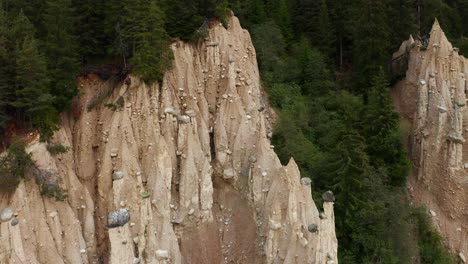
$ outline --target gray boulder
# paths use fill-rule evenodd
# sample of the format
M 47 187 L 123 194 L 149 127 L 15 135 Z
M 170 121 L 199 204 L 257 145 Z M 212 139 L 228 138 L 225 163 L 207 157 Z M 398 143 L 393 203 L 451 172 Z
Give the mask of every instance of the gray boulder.
M 108 227 L 111 228 L 124 226 L 130 219 L 130 214 L 127 208 L 122 208 L 115 211 L 109 213 L 108 218 Z

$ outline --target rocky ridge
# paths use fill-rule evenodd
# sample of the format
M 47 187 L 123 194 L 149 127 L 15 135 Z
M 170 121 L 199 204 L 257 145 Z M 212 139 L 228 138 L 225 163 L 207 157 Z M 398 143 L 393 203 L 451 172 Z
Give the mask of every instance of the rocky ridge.
M 408 149 L 414 165 L 414 172 L 410 179 L 408 187 L 411 195 L 419 205 L 425 205 L 436 227 L 441 233 L 452 250 L 465 262 L 468 250 L 468 144 L 466 137 L 468 130 L 468 109 L 466 105 L 468 88 L 466 78 L 468 74 L 468 60 L 458 53 L 458 49 L 449 42 L 437 21 L 433 25 L 427 47 L 422 43 L 411 38 L 403 43 L 399 51 L 394 54 L 394 65 L 401 64 L 396 62 L 406 58 L 409 66 L 404 79 L 395 85 L 392 92 L 397 110 L 401 113 L 405 130 L 409 131 L 408 140 Z
M 228 30 L 218 23 L 211 25 L 207 41 L 191 44 L 178 41 L 171 45 L 175 58 L 172 70 L 166 73 L 162 87 L 156 84 L 149 86 L 134 77 L 129 77 L 116 88 L 92 75 L 80 80 L 80 102 L 76 104 L 73 112 L 63 117 L 61 129 L 54 136 L 54 142 L 70 147 L 67 153 L 52 156 L 47 150 L 45 144 L 35 140 L 27 147 L 37 166 L 37 171 L 29 174 L 43 175 L 47 183 L 59 187 L 67 192 L 68 196 L 63 202 L 41 195 L 39 185 L 33 180 L 22 181 L 14 193 L 0 193 L 0 208 L 11 208 L 13 215 L 0 225 L 0 263 L 322 263 L 337 264 L 337 243 L 334 226 L 333 201 L 323 203 L 324 212 L 319 212 L 311 197 L 310 181 L 300 178 L 298 166 L 292 159 L 287 166 L 282 166 L 269 139 L 274 115 L 262 91 L 255 52 L 248 32 L 240 27 L 237 17 L 230 17 Z M 111 91 L 111 95 L 100 105 L 111 104 L 116 108 L 99 106 L 89 112 L 86 107 L 105 91 Z

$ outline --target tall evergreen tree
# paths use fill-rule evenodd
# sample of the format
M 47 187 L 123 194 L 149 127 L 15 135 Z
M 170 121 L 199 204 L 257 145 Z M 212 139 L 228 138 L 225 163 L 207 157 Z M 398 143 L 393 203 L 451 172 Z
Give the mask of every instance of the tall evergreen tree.
M 268 3 L 268 8 L 272 14 L 273 18 L 277 24 L 280 28 L 286 41 L 291 42 L 294 36 L 293 29 L 293 25 L 290 7 L 287 0 L 269 0 Z
M 414 37 L 418 36 L 417 16 L 415 1 L 413 0 L 390 0 L 388 6 L 388 17 L 391 21 L 390 20 L 391 30 L 391 47 L 393 50 L 397 50 L 403 40 L 408 38 L 411 33 Z
M 302 34 L 306 35 L 314 46 L 316 46 L 326 55 L 333 57 L 335 49 L 335 38 L 336 40 L 335 32 L 330 15 L 327 0 L 297 0 L 294 5 L 294 16 L 293 18 L 295 29 L 299 35 Z
M 198 1 L 192 0 L 183 0 L 176 4 L 169 0 L 165 0 L 164 7 L 166 17 L 165 26 L 168 34 L 173 37 L 178 37 L 185 40 L 191 39 L 193 37 L 194 33 L 203 23 L 204 19 L 198 12 Z
M 132 57 L 130 61 L 134 66 L 135 73 L 143 78 L 146 82 L 162 81 L 164 73 L 171 65 L 172 54 L 169 48 L 168 36 L 164 28 L 164 15 L 160 7 L 154 0 L 140 0 L 136 1 L 130 0 L 124 1 L 124 14 L 122 18 L 123 29 L 123 39 L 128 43 Z
M 399 116 L 393 109 L 393 105 L 389 94 L 387 78 L 383 70 L 381 69 L 373 78 L 368 98 L 368 104 L 366 107 L 362 124 L 368 147 L 367 152 L 371 158 L 371 162 L 374 167 L 379 168 L 387 167 L 389 179 L 390 183 L 395 186 L 402 186 L 406 181 L 406 177 L 409 171 L 409 162 L 407 159 L 402 147 L 399 130 Z
M 106 40 L 105 27 L 103 26 L 105 7 L 105 0 L 73 0 L 73 7 L 75 11 L 73 15 L 76 20 L 76 31 L 78 38 L 77 40 L 79 44 L 79 53 L 83 59 L 106 55 L 106 50 L 102 48 L 105 47 L 109 44 Z
M 74 12 L 71 6 L 71 0 L 47 0 L 45 12 L 43 16 L 46 27 L 46 34 L 43 45 L 46 57 L 49 75 L 51 82 L 51 92 L 56 98 L 56 108 L 60 111 L 66 110 L 70 103 L 72 98 L 77 94 L 76 79 L 79 69 L 77 39 L 73 34 L 75 29 L 74 18 Z
M 19 119 L 30 123 L 33 127 L 38 129 L 43 139 L 47 139 L 51 137 L 53 133 L 57 128 L 58 120 L 58 116 L 53 105 L 53 98 L 49 92 L 49 82 L 47 76 L 47 72 L 46 61 L 43 55 L 39 51 L 37 41 L 31 36 L 27 36 L 22 43 L 17 45 L 16 54 L 16 99 L 11 103 L 16 110 Z
M 11 67 L 13 63 L 9 56 L 8 47 L 8 40 L 7 35 L 9 35 L 9 27 L 7 24 L 6 14 L 5 14 L 1 1 L 0 3 L 0 65 L 2 65 L 0 68 L 0 137 L 3 133 L 3 131 L 6 127 L 9 118 L 6 112 L 6 106 L 7 108 L 9 98 L 8 97 L 9 91 L 12 81 L 11 82 L 12 69 Z
M 356 91 L 365 94 L 366 87 L 370 87 L 371 77 L 378 72 L 380 67 L 387 65 L 390 49 L 391 37 L 386 8 L 386 1 L 382 0 L 357 0 L 358 3 L 353 11 L 355 19 L 353 38 L 353 51 L 354 53 L 353 60 L 355 71 Z

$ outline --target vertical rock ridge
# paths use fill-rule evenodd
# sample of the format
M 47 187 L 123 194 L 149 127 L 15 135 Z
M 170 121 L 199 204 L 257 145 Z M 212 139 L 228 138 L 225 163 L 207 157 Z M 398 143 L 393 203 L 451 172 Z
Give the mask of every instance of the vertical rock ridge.
M 468 221 L 467 207 L 468 201 L 467 189 L 468 181 L 466 169 L 468 168 L 468 143 L 465 138 L 468 130 L 466 119 L 468 115 L 466 104 L 466 93 L 468 89 L 466 78 L 468 74 L 468 60 L 458 53 L 458 49 L 449 42 L 438 22 L 436 20 L 431 31 L 430 39 L 427 47 L 423 47 L 419 41 L 409 46 L 407 55 L 409 60 L 405 79 L 396 84 L 393 90 L 396 106 L 402 115 L 403 119 L 412 124 L 412 131 L 408 138 L 411 157 L 415 166 L 414 177 L 410 178 L 409 187 L 411 194 L 419 204 L 425 204 L 431 212 L 433 222 L 454 252 L 468 254 L 468 231 L 466 225 Z
M 322 220 L 312 199 L 310 185 L 300 179 L 299 169 L 293 159 L 286 167 L 282 166 L 267 135 L 271 130 L 274 113 L 265 103 L 267 98 L 261 87 L 255 51 L 248 32 L 241 27 L 237 17 L 230 17 L 228 30 L 220 24 L 213 25 L 206 40 L 191 44 L 178 41 L 171 45 L 175 58 L 172 70 L 166 73 L 162 86 L 145 84 L 135 77 L 131 77 L 114 89 L 112 95 L 101 104 L 114 103 L 121 97 L 124 101 L 123 107 L 114 110 L 102 107 L 87 112 L 86 106 L 105 86 L 96 76 L 90 75 L 81 79 L 81 117 L 64 116 L 61 129 L 55 134 L 54 141 L 72 147 L 69 152 L 50 157 L 43 143 L 35 141 L 28 147 L 40 170 L 58 170 L 62 188 L 68 191 L 69 197 L 64 203 L 40 196 L 38 186 L 32 181 L 22 182 L 13 195 L 0 200 L 0 207 L 10 206 L 17 213 L 21 223 L 13 227 L 6 223 L 1 223 L 0 252 L 0 263 L 143 263 L 226 263 L 231 261 L 245 263 L 337 263 L 337 242 L 334 227 L 333 204 L 325 202 Z M 121 227 L 107 228 L 108 214 L 121 208 L 128 209 L 130 220 Z M 29 208 L 25 207 L 24 201 L 29 201 Z

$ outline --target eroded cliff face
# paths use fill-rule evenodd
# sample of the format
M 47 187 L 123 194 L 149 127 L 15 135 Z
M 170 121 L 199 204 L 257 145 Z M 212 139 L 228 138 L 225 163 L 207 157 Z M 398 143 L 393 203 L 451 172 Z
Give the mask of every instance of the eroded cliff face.
M 242 29 L 236 17 L 230 17 L 228 30 L 217 24 L 212 26 L 207 40 L 198 44 L 175 43 L 171 46 L 175 56 L 173 69 L 165 75 L 163 85 L 148 86 L 136 78 L 130 77 L 113 91 L 112 95 L 101 104 L 124 102 L 116 111 L 102 106 L 88 112 L 85 107 L 108 85 L 92 75 L 80 80 L 81 88 L 80 102 L 72 115 L 63 117 L 62 128 L 54 135 L 54 141 L 70 147 L 68 153 L 51 156 L 43 143 L 34 140 L 28 147 L 40 172 L 69 193 L 64 203 L 41 195 L 39 187 L 34 180 L 23 181 L 13 194 L 0 194 L 0 208 L 10 207 L 20 222 L 14 226 L 11 221 L 0 223 L 0 263 L 302 263 L 337 263 L 337 242 L 334 227 L 333 202 L 324 203 L 324 212 L 320 214 L 311 198 L 310 182 L 306 179 L 301 180 L 296 163 L 292 159 L 286 167 L 282 166 L 268 137 L 271 131 L 272 113 L 261 88 L 255 53 L 248 31 Z M 130 216 L 129 222 L 123 216 L 115 228 L 108 228 L 109 213 L 127 211 L 119 209 L 127 209 Z
M 403 58 L 405 53 L 409 56 L 406 78 L 395 85 L 393 92 L 397 108 L 402 115 L 403 121 L 411 125 L 410 134 L 408 140 L 409 151 L 414 165 L 414 172 L 409 182 L 410 192 L 418 204 L 426 205 L 435 225 L 446 239 L 451 249 L 465 262 L 468 251 L 468 144 L 466 137 L 468 130 L 468 110 L 466 105 L 468 88 L 466 78 L 468 74 L 468 60 L 459 54 L 457 49 L 450 44 L 440 26 L 436 20 L 432 29 L 427 49 L 422 48 L 420 43 L 415 41 L 411 38 L 402 45 L 399 52 L 394 54 L 394 58 Z

